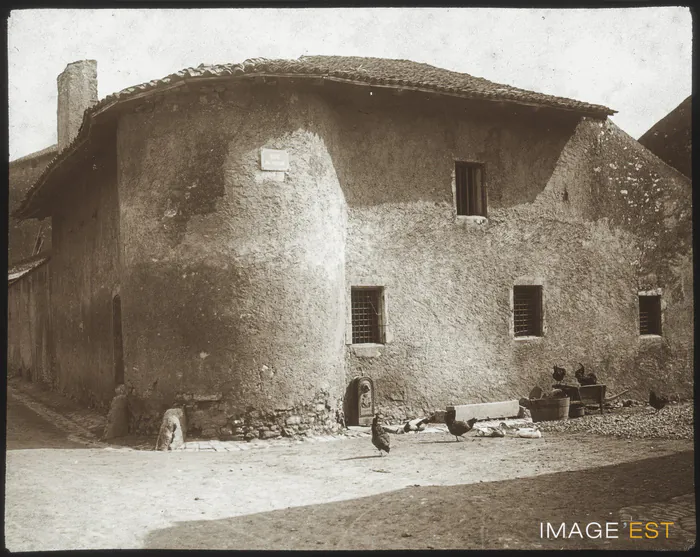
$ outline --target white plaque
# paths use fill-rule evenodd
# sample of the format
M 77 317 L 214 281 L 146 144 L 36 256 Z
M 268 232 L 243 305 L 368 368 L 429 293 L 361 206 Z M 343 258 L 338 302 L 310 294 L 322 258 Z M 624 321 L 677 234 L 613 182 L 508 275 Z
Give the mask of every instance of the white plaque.
M 261 151 L 261 169 L 269 171 L 289 171 L 289 156 L 286 150 L 276 150 L 263 148 Z

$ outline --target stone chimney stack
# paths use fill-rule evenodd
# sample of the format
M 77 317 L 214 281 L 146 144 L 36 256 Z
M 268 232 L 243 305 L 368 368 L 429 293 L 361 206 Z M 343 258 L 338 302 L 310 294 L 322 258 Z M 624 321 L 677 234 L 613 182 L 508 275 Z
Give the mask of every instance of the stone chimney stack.
M 57 121 L 57 136 L 58 152 L 63 151 L 75 139 L 82 124 L 84 112 L 98 101 L 97 86 L 97 60 L 84 60 L 68 64 L 66 68 L 57 78 L 58 96 Z

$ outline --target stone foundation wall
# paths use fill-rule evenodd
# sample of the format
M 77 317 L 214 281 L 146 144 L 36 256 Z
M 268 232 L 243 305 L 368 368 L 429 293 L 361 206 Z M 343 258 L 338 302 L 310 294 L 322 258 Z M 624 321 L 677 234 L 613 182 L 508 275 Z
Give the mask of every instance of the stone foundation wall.
M 281 437 L 303 437 L 313 434 L 338 432 L 341 428 L 336 419 L 336 404 L 332 404 L 329 393 L 320 390 L 311 402 L 266 412 L 255 409 L 251 407 L 242 412 L 233 410 L 233 405 L 219 394 L 211 395 L 197 395 L 190 393 L 179 394 L 173 406 L 185 408 L 188 424 L 188 438 L 203 438 L 239 441 L 257 439 L 269 439 Z M 131 403 L 132 419 L 131 430 L 136 433 L 149 434 L 157 434 L 165 408 L 158 409 L 142 399 L 133 398 Z

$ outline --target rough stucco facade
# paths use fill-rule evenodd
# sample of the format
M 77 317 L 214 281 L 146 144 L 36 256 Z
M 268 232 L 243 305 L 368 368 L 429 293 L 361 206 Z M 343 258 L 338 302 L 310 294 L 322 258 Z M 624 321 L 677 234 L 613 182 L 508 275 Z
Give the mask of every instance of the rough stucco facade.
M 121 297 L 125 385 L 129 388 L 134 429 L 153 431 L 163 410 L 177 401 L 187 406 L 189 430 L 210 435 L 275 437 L 317 427 L 336 428 L 332 418 L 353 378 L 365 374 L 374 380 L 376 407 L 395 419 L 427 412 L 452 404 L 520 398 L 535 385 L 549 386 L 553 363 L 572 369 L 580 361 L 614 392 L 630 387 L 642 398 L 651 386 L 689 396 L 693 385 L 692 260 L 689 182 L 609 122 L 564 111 L 378 91 L 339 84 L 307 85 L 280 80 L 273 85 L 251 81 L 190 83 L 123 109 L 87 163 L 77 165 L 70 182 L 75 188 L 55 210 L 51 286 L 56 378 L 64 390 L 101 405 L 107 404 L 115 387 L 112 297 Z M 382 345 L 351 345 L 350 289 L 354 286 L 383 286 L 385 341 Z M 488 220 L 455 216 L 455 160 L 484 163 L 488 190 Z M 514 339 L 512 293 L 515 284 L 543 285 L 543 337 Z M 665 306 L 663 337 L 640 337 L 637 293 L 660 288 Z M 260 148 L 287 150 L 288 172 L 261 171 Z
M 118 142 L 123 262 L 122 298 L 123 302 L 126 381 L 140 398 L 168 402 L 179 394 L 221 398 L 216 410 L 209 409 L 217 425 L 226 426 L 230 415 L 242 419 L 248 408 L 283 411 L 295 416 L 308 401 L 337 408 L 343 382 L 345 206 L 333 163 L 317 127 L 328 124 L 328 111 L 317 98 L 291 94 L 287 99 L 271 88 L 254 91 L 238 89 L 230 103 L 214 101 L 218 95 L 173 95 L 150 112 L 126 115 L 119 121 Z M 259 169 L 260 145 L 287 149 L 293 162 L 284 181 Z M 196 410 L 188 419 L 189 428 L 206 427 Z
M 650 385 L 691 393 L 693 370 L 687 347 L 692 345 L 692 290 L 665 296 L 667 321 L 664 336 L 655 340 L 639 337 L 637 292 L 678 282 L 678 275 L 653 276 L 678 253 L 677 273 L 692 276 L 690 213 L 691 193 L 687 180 L 661 163 L 612 124 L 592 121 L 576 122 L 509 115 L 455 120 L 454 113 L 423 119 L 416 117 L 418 107 L 382 108 L 374 115 L 347 113 L 348 126 L 342 126 L 344 160 L 357 160 L 356 167 L 345 168 L 345 190 L 349 208 L 346 285 L 374 284 L 386 287 L 392 342 L 378 350 L 381 356 L 369 358 L 354 355 L 364 349 L 347 351 L 347 378 L 360 373 L 373 377 L 381 408 L 396 416 L 421 413 L 451 404 L 520 398 L 535 385 L 550 386 L 552 363 L 564 364 L 571 372 L 579 361 L 596 372 L 613 393 L 631 386 L 642 397 Z M 451 188 L 454 160 L 484 161 L 489 178 L 489 220 L 484 225 L 455 221 Z M 530 340 L 514 339 L 510 330 L 512 286 L 530 280 L 542 281 L 544 293 L 544 337 Z M 664 238 L 667 245 L 645 256 L 649 268 L 639 269 L 634 263 L 639 257 L 634 233 L 644 238 L 643 217 L 653 222 L 653 232 Z M 663 180 L 666 218 L 675 213 L 678 223 L 662 222 L 642 199 Z M 630 207 L 629 198 L 640 197 L 642 206 Z
M 91 404 L 104 405 L 112 398 L 115 386 L 114 379 L 112 313 L 112 297 L 118 292 L 119 270 L 118 254 L 119 236 L 118 203 L 116 175 L 116 155 L 114 142 L 105 141 L 102 151 L 90 159 L 90 164 L 76 172 L 70 179 L 71 187 L 53 209 L 53 246 L 51 263 L 51 318 L 54 343 L 54 376 L 57 387 L 62 391 Z

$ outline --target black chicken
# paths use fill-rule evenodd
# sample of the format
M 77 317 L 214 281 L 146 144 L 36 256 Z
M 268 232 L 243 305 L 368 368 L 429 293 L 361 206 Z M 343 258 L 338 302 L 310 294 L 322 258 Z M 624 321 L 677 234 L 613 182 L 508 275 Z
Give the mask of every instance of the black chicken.
M 564 378 L 566 374 L 566 372 L 565 368 L 559 367 L 556 365 L 554 365 L 554 370 L 552 375 L 554 379 L 557 383 L 561 383 Z
M 410 420 L 405 424 L 403 429 L 406 434 L 411 431 L 418 432 L 425 430 L 426 426 L 430 421 L 430 417 L 425 418 Z
M 592 372 L 586 374 L 583 364 L 579 363 L 579 366 L 575 372 L 575 377 L 581 386 L 592 385 L 597 384 L 597 376 Z
M 459 441 L 459 437 L 463 435 L 472 429 L 477 420 L 475 417 L 466 422 L 462 421 L 455 421 L 456 413 L 454 409 L 446 412 L 445 417 L 445 421 L 449 432 L 456 437 L 456 441 Z
M 668 397 L 664 396 L 659 396 L 651 389 L 649 397 L 649 403 L 652 407 L 656 409 L 657 412 L 661 410 L 669 401 Z
M 379 451 L 381 456 L 383 456 L 382 450 L 388 453 L 390 452 L 390 439 L 388 434 L 384 430 L 381 423 L 379 421 L 380 415 L 376 414 L 373 420 L 371 428 L 372 434 L 372 443 Z

